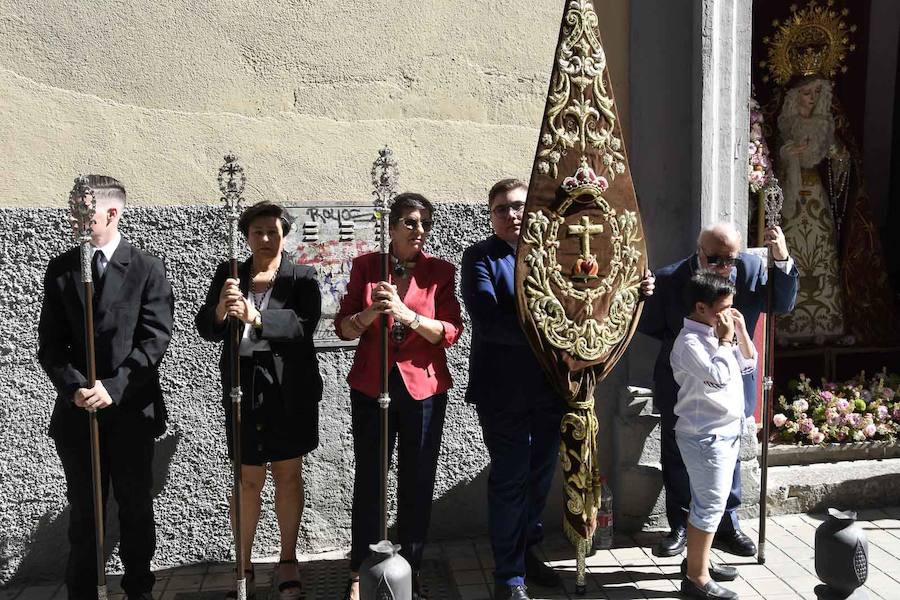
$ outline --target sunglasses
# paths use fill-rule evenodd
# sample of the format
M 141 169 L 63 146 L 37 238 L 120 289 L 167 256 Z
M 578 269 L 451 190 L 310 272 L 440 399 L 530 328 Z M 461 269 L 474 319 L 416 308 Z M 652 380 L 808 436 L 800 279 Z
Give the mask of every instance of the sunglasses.
M 411 218 L 406 218 L 401 220 L 401 223 L 408 229 L 412 231 L 416 229 L 421 226 L 422 230 L 427 233 L 432 229 L 434 222 L 431 220 L 419 220 Z
M 737 258 L 729 256 L 706 255 L 708 265 L 714 267 L 718 266 L 727 267 L 731 267 L 736 264 Z

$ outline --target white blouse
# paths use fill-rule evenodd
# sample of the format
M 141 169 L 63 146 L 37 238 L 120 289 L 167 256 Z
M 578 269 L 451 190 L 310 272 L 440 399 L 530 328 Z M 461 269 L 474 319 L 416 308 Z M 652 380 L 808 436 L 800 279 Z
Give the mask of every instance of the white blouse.
M 246 323 L 244 327 L 239 349 L 240 356 L 251 357 L 255 351 L 270 351 L 271 347 L 268 340 L 260 339 L 256 336 L 256 332 L 251 323 Z M 250 305 L 255 307 L 260 312 L 264 311 L 267 307 L 271 296 L 272 288 L 270 287 L 264 294 L 260 301 L 260 305 L 256 306 L 255 294 L 249 289 L 246 297 Z

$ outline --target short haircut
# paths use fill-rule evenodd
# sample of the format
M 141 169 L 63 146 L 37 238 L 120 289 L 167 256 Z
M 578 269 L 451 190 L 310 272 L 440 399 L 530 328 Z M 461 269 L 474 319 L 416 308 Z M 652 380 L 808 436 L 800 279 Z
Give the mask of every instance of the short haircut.
M 389 225 L 392 226 L 399 222 L 405 213 L 412 210 L 424 210 L 428 212 L 428 216 L 433 219 L 434 215 L 434 208 L 431 202 L 427 198 L 420 194 L 411 192 L 405 192 L 396 196 L 391 204 L 389 216 Z
M 238 228 L 245 237 L 249 237 L 249 229 L 255 219 L 270 217 L 274 217 L 281 221 L 282 225 L 282 235 L 287 236 L 291 229 L 294 219 L 287 213 L 283 207 L 278 204 L 266 200 L 262 200 L 245 209 L 241 215 L 238 222 Z
M 522 180 L 515 178 L 507 178 L 499 181 L 493 185 L 488 193 L 489 207 L 493 204 L 494 199 L 500 194 L 504 194 L 516 189 L 521 189 L 528 190 L 528 185 Z
M 87 185 L 94 193 L 95 200 L 99 203 L 106 202 L 118 202 L 124 207 L 126 200 L 126 191 L 124 185 L 118 180 L 110 176 L 95 174 L 89 174 L 85 176 L 87 180 Z
M 697 273 L 686 283 L 684 290 L 684 300 L 689 311 L 693 312 L 696 303 L 701 302 L 709 306 L 713 304 L 718 300 L 729 295 L 736 294 L 736 286 L 727 278 L 706 270 Z

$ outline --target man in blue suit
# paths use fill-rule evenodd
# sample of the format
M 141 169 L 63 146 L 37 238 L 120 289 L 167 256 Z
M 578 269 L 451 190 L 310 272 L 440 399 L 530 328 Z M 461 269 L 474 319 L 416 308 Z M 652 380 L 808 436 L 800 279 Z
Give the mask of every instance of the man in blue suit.
M 737 287 L 733 306 L 744 315 L 748 331 L 753 332 L 760 314 L 765 311 L 769 283 L 766 265 L 758 256 L 740 252 L 741 236 L 731 224 L 718 224 L 701 231 L 696 254 L 656 271 L 656 293 L 646 301 L 637 330 L 660 340 L 662 344 L 654 369 L 654 403 L 661 415 L 661 462 L 666 498 L 666 510 L 671 532 L 654 551 L 658 556 L 673 556 L 683 552 L 686 541 L 686 519 L 691 498 L 688 475 L 675 440 L 675 405 L 678 392 L 669 359 L 673 344 L 688 311 L 682 296 L 685 283 L 700 269 L 707 269 L 731 279 Z M 798 273 L 789 255 L 784 236 L 779 226 L 765 230 L 766 243 L 775 260 L 773 299 L 775 314 L 786 314 L 793 310 L 798 288 Z M 724 515 L 715 538 L 714 547 L 741 556 L 752 556 L 757 552 L 754 542 L 741 531 L 735 511 L 741 502 L 740 459 L 735 466 L 732 487 Z M 745 416 L 753 415 L 757 401 L 756 372 L 744 376 Z
M 515 286 L 516 251 L 527 194 L 527 185 L 518 179 L 504 179 L 494 184 L 488 195 L 491 222 L 494 234 L 464 251 L 461 278 L 462 297 L 472 322 L 469 381 L 466 400 L 475 404 L 491 461 L 488 485 L 488 520 L 495 565 L 495 600 L 529 600 L 524 580 L 547 587 L 559 586 L 559 575 L 535 556 L 533 549 L 543 538 L 541 518 L 558 460 L 561 419 L 566 406 L 546 377 L 521 328 L 517 316 Z M 653 294 L 653 280 L 649 272 L 641 287 L 643 295 Z
M 563 402 L 552 388 L 530 347 L 517 319 L 515 287 L 516 248 L 527 194 L 527 185 L 518 179 L 504 179 L 493 185 L 488 196 L 493 235 L 471 246 L 464 251 L 461 278 L 462 297 L 472 322 L 469 381 L 465 400 L 475 404 L 491 461 L 488 485 L 488 520 L 495 565 L 495 600 L 529 600 L 524 581 L 552 587 L 559 584 L 559 576 L 533 553 L 533 547 L 543 539 L 541 517 L 556 467 L 560 440 L 559 425 L 564 408 Z

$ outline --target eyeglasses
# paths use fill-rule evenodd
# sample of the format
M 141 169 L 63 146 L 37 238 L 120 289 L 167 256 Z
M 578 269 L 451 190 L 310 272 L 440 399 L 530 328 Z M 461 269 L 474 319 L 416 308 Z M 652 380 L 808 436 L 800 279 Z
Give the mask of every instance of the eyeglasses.
M 406 228 L 410 230 L 414 230 L 421 226 L 422 230 L 427 233 L 432 229 L 434 222 L 431 220 L 419 220 L 412 218 L 406 218 L 401 221 Z
M 512 202 L 514 203 L 503 204 L 499 204 L 490 209 L 494 216 L 501 217 L 505 216 L 510 211 L 515 215 L 519 215 L 523 214 L 525 203 L 523 202 Z

